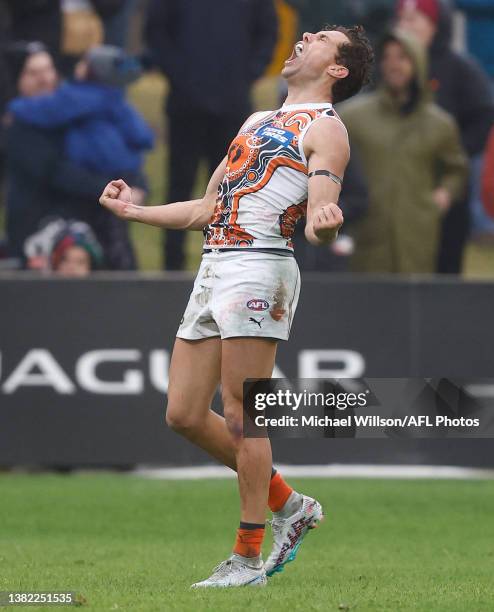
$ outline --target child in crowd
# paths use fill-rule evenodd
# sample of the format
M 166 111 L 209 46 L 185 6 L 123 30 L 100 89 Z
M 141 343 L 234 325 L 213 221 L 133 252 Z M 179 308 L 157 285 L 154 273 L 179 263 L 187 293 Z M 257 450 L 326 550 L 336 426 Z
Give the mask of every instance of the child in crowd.
M 24 246 L 25 255 L 28 269 L 55 273 L 60 276 L 73 277 L 86 277 L 93 271 L 103 268 L 104 258 L 102 248 L 90 226 L 83 222 L 74 220 L 52 219 L 46 221 L 39 231 L 27 239 Z
M 137 61 L 119 48 L 110 46 L 100 46 L 90 50 L 76 66 L 74 80 L 63 83 L 54 93 L 29 98 L 20 96 L 10 103 L 9 110 L 20 121 L 42 128 L 51 129 L 66 129 L 65 147 L 68 158 L 89 170 L 107 174 L 139 175 L 142 169 L 144 152 L 152 148 L 154 143 L 153 133 L 140 114 L 126 102 L 124 87 L 139 78 L 141 70 Z

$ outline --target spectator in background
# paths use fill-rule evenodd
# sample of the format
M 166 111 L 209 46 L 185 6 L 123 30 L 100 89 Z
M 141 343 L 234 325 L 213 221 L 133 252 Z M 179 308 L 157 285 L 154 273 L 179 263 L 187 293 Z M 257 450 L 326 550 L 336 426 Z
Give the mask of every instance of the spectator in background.
M 62 60 L 60 66 L 61 70 L 66 77 L 72 75 L 76 64 L 83 55 L 91 48 L 95 46 L 102 45 L 104 41 L 104 28 L 103 21 L 90 0 L 60 0 L 63 15 Z
M 385 38 L 380 47 L 381 84 L 376 91 L 359 97 L 343 105 L 339 112 L 349 131 L 351 140 L 361 157 L 370 193 L 369 213 L 357 225 L 355 232 L 356 250 L 352 265 L 354 271 L 374 273 L 433 273 L 435 269 L 441 218 L 449 209 L 454 199 L 461 195 L 466 175 L 466 160 L 460 144 L 457 128 L 452 118 L 428 100 L 427 63 L 424 49 L 415 39 L 398 30 Z
M 88 223 L 95 231 L 104 249 L 107 266 L 111 269 L 135 269 L 135 260 L 125 224 L 111 222 L 97 202 L 102 188 L 112 179 L 111 175 L 87 170 L 65 158 L 65 130 L 43 130 L 15 119 L 8 128 L 6 135 L 6 190 L 7 234 L 9 245 L 9 255 L 22 262 L 24 258 L 24 243 L 27 237 L 36 232 L 43 219 L 54 216 L 80 219 Z M 17 44 L 8 49 L 7 57 L 14 87 L 20 96 L 29 97 L 53 93 L 58 85 L 58 75 L 51 56 L 41 43 Z
M 482 200 L 486 213 L 492 218 L 494 218 L 494 128 L 491 130 L 486 152 L 482 176 Z
M 147 41 L 153 60 L 170 82 L 170 91 L 167 102 L 169 145 L 168 175 L 169 183 L 166 201 L 189 201 L 200 161 L 204 158 L 211 174 L 224 156 L 225 145 L 233 139 L 240 125 L 251 112 L 250 91 L 255 80 L 262 76 L 271 59 L 277 37 L 277 19 L 273 0 L 215 0 L 214 4 L 202 0 L 151 0 L 147 23 Z M 185 261 L 185 233 L 167 230 L 165 242 L 165 265 L 168 270 L 183 270 Z
M 35 234 L 27 239 L 24 246 L 27 268 L 43 272 L 53 272 L 60 276 L 78 278 L 87 277 L 91 272 L 103 268 L 103 253 L 101 247 L 89 225 L 81 221 L 54 219 L 49 221 Z
M 447 1 L 431 0 L 399 0 L 397 14 L 399 27 L 414 34 L 428 50 L 429 58 L 429 80 L 435 95 L 436 103 L 455 118 L 459 127 L 463 146 L 470 160 L 472 172 L 470 184 L 470 195 L 479 189 L 482 156 L 488 135 L 494 116 L 494 104 L 489 80 L 478 65 L 471 59 L 452 50 L 451 45 L 453 12 Z M 470 198 L 467 193 L 450 211 L 444 218 L 438 260 L 437 271 L 441 273 L 457 273 L 461 271 L 464 250 L 470 233 L 471 221 L 469 205 Z
M 153 133 L 140 114 L 126 102 L 123 87 L 139 78 L 141 70 L 137 61 L 119 47 L 103 46 L 90 49 L 76 67 L 76 80 L 64 83 L 51 94 L 19 97 L 9 104 L 9 110 L 18 120 L 37 127 L 50 129 L 65 128 L 66 132 L 65 140 L 67 158 L 89 170 L 116 175 L 126 175 L 134 186 L 143 182 L 142 171 L 144 151 L 152 149 L 154 141 Z
M 464 12 L 467 19 L 467 47 L 470 53 L 479 61 L 483 68 L 489 76 L 494 87 L 494 4 L 493 0 L 455 0 L 456 7 Z
M 1 120 L 5 112 L 7 102 L 14 94 L 8 72 L 8 65 L 5 58 L 6 46 L 17 41 L 38 40 L 44 43 L 54 58 L 59 58 L 61 46 L 62 18 L 60 2 L 53 0 L 0 0 L 0 206 L 3 201 L 3 180 L 5 148 L 5 126 Z
M 326 247 L 314 247 L 305 238 L 305 224 L 299 223 L 296 227 L 296 245 L 297 261 L 301 270 L 306 271 L 335 272 L 348 272 L 351 257 L 354 251 L 354 240 L 349 232 L 356 222 L 364 216 L 368 209 L 369 201 L 369 196 L 361 162 L 356 148 L 352 148 L 351 158 L 346 169 L 339 205 L 344 214 L 345 223 L 336 241 Z
M 92 0 L 92 4 L 103 20 L 104 32 L 104 40 L 105 44 L 115 46 L 126 49 L 128 45 L 130 22 L 137 5 L 137 0 Z
M 106 44 L 126 49 L 130 21 L 136 0 L 60 0 L 63 17 L 63 30 L 62 45 L 63 55 L 62 68 L 65 75 L 71 75 L 75 65 L 82 55 L 95 46 Z

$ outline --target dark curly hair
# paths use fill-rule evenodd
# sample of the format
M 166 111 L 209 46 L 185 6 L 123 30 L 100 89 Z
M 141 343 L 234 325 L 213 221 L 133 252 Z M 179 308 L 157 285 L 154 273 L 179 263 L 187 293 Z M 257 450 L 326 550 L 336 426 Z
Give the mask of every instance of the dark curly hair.
M 345 34 L 351 43 L 344 43 L 339 45 L 336 60 L 337 64 L 348 68 L 349 73 L 346 78 L 338 80 L 333 86 L 332 92 L 333 96 L 333 103 L 339 103 L 355 95 L 366 85 L 370 82 L 374 64 L 374 52 L 370 42 L 362 26 L 355 26 L 348 28 L 341 26 L 326 26 L 324 30 L 331 31 L 337 31 Z

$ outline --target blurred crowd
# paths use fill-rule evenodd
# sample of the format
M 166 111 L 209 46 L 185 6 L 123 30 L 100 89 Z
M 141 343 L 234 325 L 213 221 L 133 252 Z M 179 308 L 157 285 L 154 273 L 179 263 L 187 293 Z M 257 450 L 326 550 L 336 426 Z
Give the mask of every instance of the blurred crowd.
M 4 237 L 0 239 L 0 265 L 80 277 L 97 270 L 136 270 L 136 257 L 128 226 L 102 210 L 97 201 L 106 182 L 120 176 L 132 186 L 136 204 L 145 204 L 150 182 L 145 173 L 145 155 L 157 145 L 157 136 L 128 98 L 128 87 L 148 71 L 160 71 L 169 83 L 164 112 L 168 120 L 164 202 L 190 200 L 201 162 L 212 172 L 225 154 L 228 144 L 252 109 L 251 95 L 254 84 L 266 73 L 281 39 L 292 44 L 303 31 L 318 31 L 325 24 L 363 24 L 376 47 L 376 72 L 371 88 L 337 108 L 347 127 L 353 151 L 341 198 L 346 221 L 343 233 L 331 247 L 316 249 L 305 241 L 301 227 L 295 247 L 303 270 L 373 273 L 462 273 L 466 246 L 471 239 L 494 242 L 494 2 L 487 0 L 173 0 L 0 0 L 0 204 L 4 210 Z M 170 271 L 185 268 L 185 233 L 167 230 L 163 237 L 163 266 Z M 130 40 L 137 33 L 141 50 L 137 56 L 129 52 Z M 298 32 L 287 24 L 285 15 L 295 15 Z M 279 83 L 280 105 L 283 98 L 283 83 Z

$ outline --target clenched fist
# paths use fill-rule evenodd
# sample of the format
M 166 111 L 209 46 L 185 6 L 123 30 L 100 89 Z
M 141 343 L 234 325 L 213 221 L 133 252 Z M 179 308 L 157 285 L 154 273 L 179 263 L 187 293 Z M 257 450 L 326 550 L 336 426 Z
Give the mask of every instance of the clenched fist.
M 339 230 L 343 224 L 344 220 L 342 211 L 336 204 L 332 203 L 325 206 L 318 210 L 314 217 L 313 224 L 313 230 L 316 237 L 323 243 L 329 243 L 337 237 Z
M 118 218 L 130 220 L 136 219 L 136 214 L 140 208 L 133 203 L 132 196 L 132 189 L 121 179 L 117 180 L 111 181 L 105 188 L 99 200 L 100 204 L 115 214 Z

